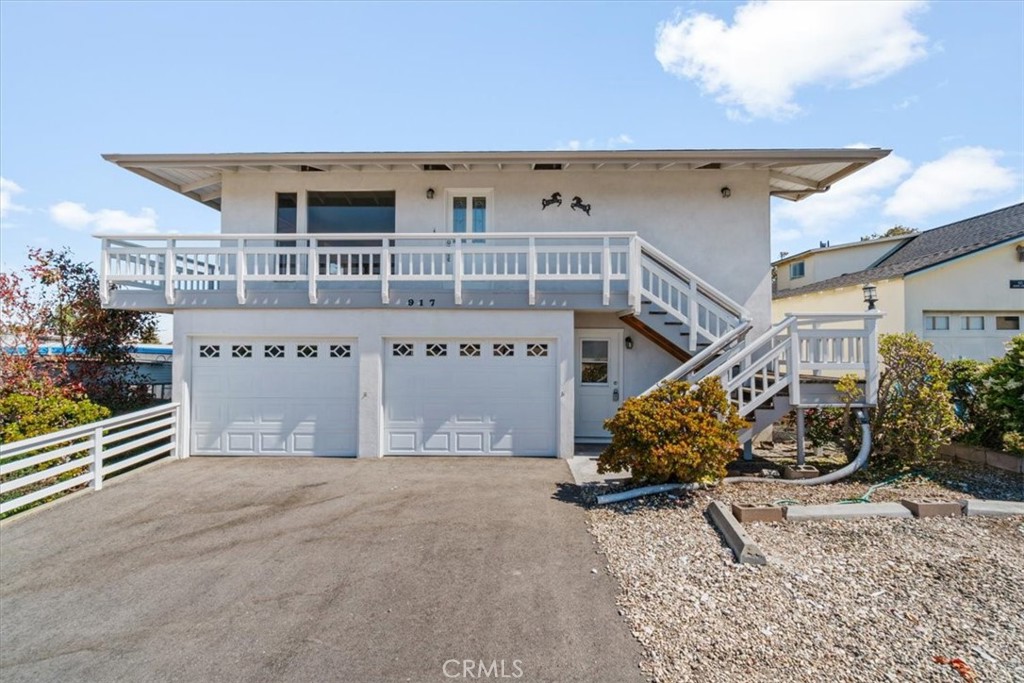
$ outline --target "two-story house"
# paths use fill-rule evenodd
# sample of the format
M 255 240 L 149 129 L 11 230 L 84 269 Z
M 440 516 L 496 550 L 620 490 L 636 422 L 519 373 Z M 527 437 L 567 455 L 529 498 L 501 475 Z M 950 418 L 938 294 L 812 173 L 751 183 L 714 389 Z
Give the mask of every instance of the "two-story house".
M 107 155 L 109 161 L 221 212 L 220 233 L 102 236 L 101 282 L 106 306 L 174 313 L 174 399 L 182 403 L 184 454 L 352 455 L 439 454 L 571 456 L 577 442 L 607 439 L 603 425 L 627 397 L 643 393 L 665 378 L 718 375 L 753 428 L 801 401 L 801 373 L 861 368 L 871 386 L 874 317 L 841 314 L 771 326 L 770 197 L 797 200 L 820 191 L 889 153 L 876 149 L 504 152 L 300 153 Z

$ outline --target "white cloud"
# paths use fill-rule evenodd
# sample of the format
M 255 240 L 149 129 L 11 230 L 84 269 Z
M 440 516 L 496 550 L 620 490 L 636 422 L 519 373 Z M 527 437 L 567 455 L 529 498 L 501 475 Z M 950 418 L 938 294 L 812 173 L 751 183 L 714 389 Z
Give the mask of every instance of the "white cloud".
M 925 56 L 927 39 L 912 26 L 912 19 L 927 5 L 917 0 L 898 2 L 797 2 L 777 0 L 751 1 L 736 10 L 731 25 L 708 13 L 679 14 L 658 26 L 655 55 L 666 72 L 697 82 L 703 91 L 727 106 L 729 118 L 759 117 L 786 118 L 802 111 L 794 98 L 799 89 L 813 85 L 839 85 L 855 88 L 877 82 Z
M 8 217 L 11 213 L 18 212 L 27 212 L 29 209 L 14 202 L 14 196 L 25 192 L 17 183 L 6 178 L 0 177 L 0 219 Z
M 901 101 L 893 105 L 893 110 L 899 111 L 908 109 L 919 101 L 919 97 L 916 95 L 913 95 L 906 97 Z
M 921 165 L 902 183 L 885 203 L 884 213 L 901 220 L 913 221 L 960 208 L 974 202 L 994 197 L 1020 188 L 1020 179 L 1013 169 L 997 164 L 1002 152 L 981 147 L 961 147 L 936 160 Z
M 106 209 L 91 212 L 83 204 L 67 201 L 62 201 L 50 207 L 49 212 L 51 219 L 62 226 L 75 230 L 89 229 L 105 232 L 133 233 L 131 232 L 149 233 L 156 232 L 157 213 L 151 208 L 142 208 L 139 213 L 134 215 L 122 210 Z
M 826 193 L 811 196 L 797 203 L 788 202 L 776 204 L 773 216 L 798 224 L 806 235 L 824 235 L 832 228 L 864 211 L 881 205 L 884 194 L 908 175 L 912 167 L 911 162 L 895 154 L 890 155 L 840 181 Z M 864 148 L 868 146 L 858 143 L 849 147 Z
M 558 151 L 601 150 L 611 150 L 619 148 L 626 145 L 632 145 L 636 141 L 628 134 L 623 133 L 606 139 L 602 142 L 596 138 L 590 138 L 585 140 L 579 139 L 572 139 L 565 143 L 560 142 L 554 147 Z

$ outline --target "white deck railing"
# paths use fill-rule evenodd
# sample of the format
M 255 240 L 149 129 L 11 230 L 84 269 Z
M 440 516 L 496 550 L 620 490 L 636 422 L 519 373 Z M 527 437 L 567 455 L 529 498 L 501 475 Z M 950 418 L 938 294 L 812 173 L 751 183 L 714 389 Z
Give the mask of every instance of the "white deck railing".
M 172 403 L 138 411 L 41 436 L 0 445 L 0 514 L 4 514 L 77 488 L 88 486 L 95 490 L 100 490 L 106 477 L 138 464 L 175 455 L 178 448 L 178 403 Z
M 740 416 L 747 417 L 788 386 L 790 404 L 801 406 L 801 375 L 812 375 L 838 379 L 842 374 L 853 373 L 864 382 L 864 403 L 869 406 L 877 403 L 879 368 L 877 353 L 877 321 L 883 314 L 876 312 L 844 314 L 790 314 L 754 340 L 729 347 L 730 336 L 723 336 L 720 343 L 713 344 L 645 392 L 649 393 L 663 382 L 680 379 L 696 383 L 707 377 L 719 377 L 729 399 L 738 408 Z
M 393 283 L 451 283 L 456 304 L 462 303 L 465 282 L 526 283 L 529 305 L 535 305 L 538 285 L 546 282 L 599 283 L 603 304 L 609 305 L 613 287 L 630 281 L 640 245 L 634 232 L 580 233 L 491 233 L 465 234 L 441 233 L 333 234 L 299 235 L 233 234 L 102 237 L 101 298 L 108 304 L 111 287 L 162 291 L 168 305 L 175 303 L 177 291 L 234 290 L 239 303 L 245 303 L 248 288 L 255 283 L 306 283 L 310 303 L 317 303 L 320 287 L 363 282 L 378 283 L 383 304 L 390 302 Z M 629 295 L 638 296 L 638 290 L 628 288 Z

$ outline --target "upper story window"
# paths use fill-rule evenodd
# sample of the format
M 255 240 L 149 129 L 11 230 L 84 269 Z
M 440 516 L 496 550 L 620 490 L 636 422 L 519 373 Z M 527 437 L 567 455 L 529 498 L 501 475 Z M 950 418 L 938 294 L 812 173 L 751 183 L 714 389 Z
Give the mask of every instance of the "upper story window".
M 296 233 L 297 229 L 297 193 L 277 193 L 276 218 L 276 232 L 280 234 L 289 234 Z
M 937 316 L 935 315 L 927 315 L 925 318 L 924 330 L 934 331 L 949 330 L 949 315 L 943 315 Z
M 804 260 L 799 262 L 791 263 L 789 269 L 790 279 L 796 279 L 801 278 L 805 276 L 805 264 Z
M 961 323 L 963 330 L 985 330 L 984 320 L 984 316 L 976 315 L 967 315 L 962 316 Z
M 309 191 L 307 197 L 308 204 L 307 215 L 307 232 L 312 233 L 395 233 L 395 191 Z
M 995 321 L 997 331 L 998 330 L 1021 330 L 1021 320 L 1019 315 L 1013 315 L 1011 316 L 996 316 Z
M 449 212 L 449 231 L 456 233 L 479 233 L 486 232 L 490 226 L 491 191 L 487 190 L 450 190 L 448 194 Z

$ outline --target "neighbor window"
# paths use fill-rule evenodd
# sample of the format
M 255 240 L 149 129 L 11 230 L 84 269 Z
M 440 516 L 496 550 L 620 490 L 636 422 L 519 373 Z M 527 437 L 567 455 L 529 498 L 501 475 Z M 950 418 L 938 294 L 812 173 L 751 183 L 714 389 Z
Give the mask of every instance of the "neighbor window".
M 949 330 L 949 316 L 925 316 L 925 330 L 929 330 L 933 331 L 938 330 Z
M 962 316 L 962 330 L 984 330 L 984 316 L 975 316 L 969 315 L 967 316 Z
M 996 316 L 996 330 L 1020 330 L 1020 316 Z
M 804 277 L 805 273 L 805 262 L 801 261 L 794 263 L 790 264 L 790 278 L 795 279 Z

